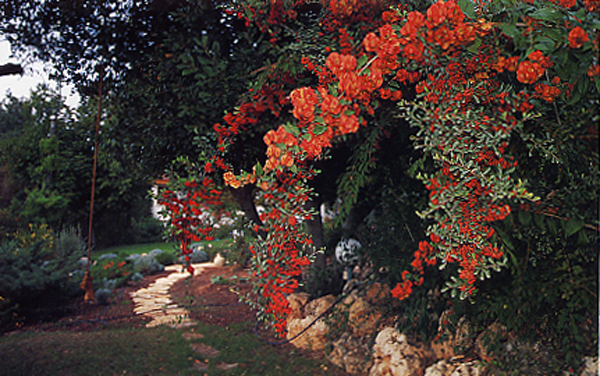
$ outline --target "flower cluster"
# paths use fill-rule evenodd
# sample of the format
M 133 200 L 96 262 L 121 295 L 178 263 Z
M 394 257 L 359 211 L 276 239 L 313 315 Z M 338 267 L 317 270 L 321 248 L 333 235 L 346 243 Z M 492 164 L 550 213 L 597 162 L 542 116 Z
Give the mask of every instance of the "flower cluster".
M 212 240 L 210 233 L 212 229 L 212 224 L 210 220 L 210 209 L 221 205 L 221 191 L 217 189 L 215 182 L 210 177 L 204 177 L 201 181 L 189 180 L 180 185 L 174 189 L 163 189 L 158 199 L 158 203 L 164 206 L 169 216 L 169 224 L 171 228 L 172 235 L 180 244 L 181 253 L 185 256 L 185 260 L 189 271 L 193 273 L 193 269 L 189 263 L 190 260 L 189 255 L 192 251 L 190 247 L 191 243 L 203 240 Z
M 297 289 L 298 281 L 303 269 L 311 263 L 306 255 L 312 243 L 311 238 L 299 230 L 300 222 L 311 217 L 303 208 L 308 199 L 309 190 L 301 184 L 301 179 L 296 176 L 291 176 L 290 172 L 277 171 L 277 180 L 263 181 L 261 195 L 267 209 L 259 216 L 263 226 L 256 226 L 256 230 L 268 234 L 265 239 L 261 239 L 251 247 L 254 276 L 253 282 L 257 303 L 263 307 L 261 313 L 279 335 L 284 336 L 286 332 L 286 321 L 290 308 L 286 297 Z

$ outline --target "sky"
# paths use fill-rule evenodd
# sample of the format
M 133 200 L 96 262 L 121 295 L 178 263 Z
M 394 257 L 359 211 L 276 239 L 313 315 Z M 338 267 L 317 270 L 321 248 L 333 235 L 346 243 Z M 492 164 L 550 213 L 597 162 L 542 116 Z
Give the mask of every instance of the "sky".
M 43 63 L 25 64 L 11 56 L 10 45 L 8 41 L 0 39 L 0 65 L 9 63 L 22 64 L 24 71 L 22 76 L 16 75 L 0 76 L 0 102 L 5 99 L 9 91 L 14 96 L 19 98 L 28 97 L 32 89 L 42 83 L 46 83 L 50 87 L 56 89 L 59 85 L 55 82 L 49 79 L 44 69 Z M 76 107 L 79 103 L 79 96 L 71 94 L 72 86 L 63 85 L 61 89 L 61 94 L 67 98 L 67 104 L 72 107 Z

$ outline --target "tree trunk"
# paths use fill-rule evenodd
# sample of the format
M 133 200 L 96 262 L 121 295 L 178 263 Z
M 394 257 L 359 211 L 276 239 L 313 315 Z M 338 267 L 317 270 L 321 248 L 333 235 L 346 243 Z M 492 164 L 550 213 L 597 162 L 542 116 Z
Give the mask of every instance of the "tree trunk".
M 20 65 L 8 63 L 9 64 L 0 65 L 0 76 L 11 75 L 18 74 L 22 75 L 23 73 L 23 69 Z
M 307 228 L 307 233 L 311 236 L 313 241 L 313 245 L 317 251 L 322 249 L 325 245 L 324 235 L 321 215 L 320 212 L 321 201 L 318 197 L 314 199 L 306 202 L 307 209 L 314 209 L 315 213 L 312 218 L 306 222 Z M 313 264 L 313 267 L 321 269 L 325 268 L 326 264 L 325 256 L 324 252 L 320 252 L 316 254 L 316 258 Z
M 249 220 L 255 224 L 262 225 L 262 222 L 259 218 L 254 201 L 254 185 L 246 185 L 237 189 L 229 188 L 229 190 L 241 209 Z

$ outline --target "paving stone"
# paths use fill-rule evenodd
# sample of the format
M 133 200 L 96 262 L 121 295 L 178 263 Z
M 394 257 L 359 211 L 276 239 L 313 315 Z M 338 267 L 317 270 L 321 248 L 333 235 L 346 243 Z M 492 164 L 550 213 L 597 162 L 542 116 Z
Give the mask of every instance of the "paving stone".
M 194 351 L 202 356 L 206 358 L 213 358 L 219 355 L 220 351 L 210 346 L 200 343 L 191 343 L 191 346 Z
M 224 371 L 233 369 L 239 366 L 239 364 L 237 363 L 230 363 L 232 364 L 226 363 L 220 363 L 216 365 L 216 368 L 220 370 L 224 370 Z

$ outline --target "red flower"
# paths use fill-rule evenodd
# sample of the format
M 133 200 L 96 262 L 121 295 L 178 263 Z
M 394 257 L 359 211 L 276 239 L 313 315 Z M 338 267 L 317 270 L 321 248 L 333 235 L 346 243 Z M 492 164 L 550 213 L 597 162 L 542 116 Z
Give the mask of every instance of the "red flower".
M 395 288 L 391 291 L 392 296 L 397 299 L 402 300 L 408 297 L 412 292 L 412 287 L 413 283 L 410 281 L 405 281 L 397 284 Z
M 527 84 L 531 84 L 535 82 L 544 74 L 544 69 L 538 62 L 524 61 L 519 64 L 517 71 L 517 80 L 522 83 Z
M 445 21 L 446 17 L 446 13 L 445 4 L 442 0 L 430 6 L 427 12 L 427 22 L 430 29 L 440 24 Z
M 372 33 L 368 33 L 363 42 L 364 47 L 367 52 L 371 52 L 376 51 L 381 41 L 378 36 L 374 33 L 370 32 Z
M 581 48 L 584 43 L 590 40 L 587 34 L 581 27 L 577 26 L 569 32 L 568 38 L 569 42 L 569 47 L 575 49 Z
M 424 47 L 422 43 L 417 40 L 405 46 L 403 53 L 404 57 L 405 57 L 412 60 L 418 61 L 422 58 L 423 50 L 424 52 Z

